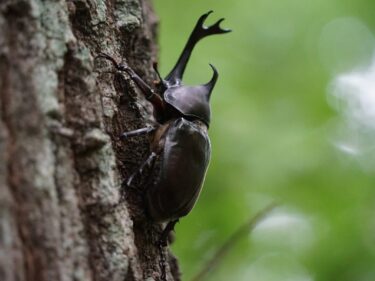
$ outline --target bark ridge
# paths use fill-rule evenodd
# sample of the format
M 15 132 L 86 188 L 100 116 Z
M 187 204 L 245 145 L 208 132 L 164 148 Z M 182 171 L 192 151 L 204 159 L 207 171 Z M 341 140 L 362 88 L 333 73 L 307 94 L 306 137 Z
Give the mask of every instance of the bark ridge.
M 9 281 L 91 280 L 100 281 L 159 280 L 160 274 L 158 249 L 155 245 L 161 226 L 154 224 L 145 217 L 139 190 L 123 191 L 122 182 L 139 164 L 147 154 L 147 139 L 139 138 L 124 143 L 117 140 L 121 132 L 145 126 L 150 117 L 150 108 L 131 81 L 125 77 L 114 73 L 105 73 L 112 68 L 106 61 L 93 59 L 100 51 L 125 59 L 141 76 L 151 83 L 156 78 L 151 65 L 156 59 L 157 48 L 155 44 L 157 21 L 149 0 L 1 0 L 0 6 L 0 280 Z M 178 266 L 174 257 L 168 252 L 168 280 L 179 280 Z

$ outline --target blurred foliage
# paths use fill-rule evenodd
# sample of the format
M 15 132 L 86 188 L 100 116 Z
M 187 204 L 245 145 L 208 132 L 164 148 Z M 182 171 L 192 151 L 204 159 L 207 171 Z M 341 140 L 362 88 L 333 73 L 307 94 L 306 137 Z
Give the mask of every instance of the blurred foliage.
M 331 107 L 328 96 L 331 82 L 339 74 L 370 62 L 375 48 L 375 0 L 281 0 L 194 1 L 154 0 L 157 13 L 160 18 L 160 72 L 166 75 L 175 63 L 198 17 L 207 10 L 214 10 L 207 20 L 207 25 L 222 17 L 227 18 L 221 26 L 233 29 L 233 33 L 213 36 L 201 41 L 194 51 L 184 79 L 186 84 L 204 83 L 211 77 L 210 62 L 216 66 L 220 76 L 211 100 L 213 115 L 210 131 L 213 153 L 205 184 L 199 200 L 193 211 L 177 225 L 173 251 L 180 259 L 184 280 L 188 281 L 199 271 L 231 233 L 271 201 L 281 202 L 281 207 L 273 211 L 252 233 L 240 240 L 225 259 L 205 280 L 308 281 L 370 281 L 375 280 L 375 202 L 374 173 L 370 170 L 363 170 L 360 161 L 344 153 L 334 145 L 340 113 Z

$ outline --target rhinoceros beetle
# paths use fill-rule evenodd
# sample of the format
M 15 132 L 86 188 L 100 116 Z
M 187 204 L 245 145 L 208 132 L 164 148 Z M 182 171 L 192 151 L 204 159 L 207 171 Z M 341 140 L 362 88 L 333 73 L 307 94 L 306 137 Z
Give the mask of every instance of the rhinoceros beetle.
M 150 146 L 151 152 L 149 156 L 135 173 L 128 178 L 126 185 L 131 185 L 135 176 L 141 174 L 146 166 L 152 166 L 156 159 L 160 158 L 161 167 L 154 184 L 146 190 L 145 198 L 148 214 L 155 222 L 168 222 L 161 239 L 166 244 L 166 237 L 180 217 L 187 215 L 193 207 L 199 195 L 209 162 L 211 150 L 210 142 L 207 132 L 210 122 L 210 96 L 218 77 L 218 73 L 214 66 L 210 65 L 213 71 L 213 76 L 208 83 L 196 86 L 186 86 L 182 84 L 182 78 L 188 61 L 194 47 L 199 40 L 210 35 L 227 33 L 232 30 L 220 28 L 220 23 L 225 19 L 220 19 L 214 24 L 208 27 L 203 26 L 205 20 L 212 11 L 210 11 L 199 18 L 177 62 L 165 79 L 161 78 L 159 72 L 155 69 L 160 80 L 159 85 L 159 90 L 155 91 L 149 86 L 126 64 L 118 64 L 115 59 L 106 54 L 102 53 L 98 56 L 110 60 L 117 70 L 126 72 L 140 89 L 148 101 L 152 103 L 154 110 L 154 115 L 157 125 L 123 133 L 122 138 L 125 139 L 143 134 L 150 134 L 151 139 Z

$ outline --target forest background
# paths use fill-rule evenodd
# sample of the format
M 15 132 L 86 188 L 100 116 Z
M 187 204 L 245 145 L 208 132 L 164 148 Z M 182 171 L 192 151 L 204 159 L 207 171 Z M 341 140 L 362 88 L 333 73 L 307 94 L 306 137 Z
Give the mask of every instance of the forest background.
M 272 201 L 278 201 L 280 206 L 274 210 L 251 232 L 241 238 L 232 248 L 216 269 L 209 274 L 207 280 L 310 281 L 366 281 L 375 280 L 375 250 L 374 189 L 375 153 L 374 148 L 375 126 L 375 63 L 373 59 L 375 47 L 375 2 L 370 0 L 289 0 L 189 1 L 155 0 L 154 4 L 160 20 L 159 36 L 161 73 L 166 75 L 175 62 L 198 16 L 209 10 L 215 10 L 206 23 L 208 24 L 221 17 L 227 18 L 221 26 L 233 29 L 232 33 L 203 40 L 194 52 L 184 78 L 187 84 L 197 84 L 208 80 L 212 72 L 207 63 L 213 63 L 221 74 L 212 97 L 213 118 L 210 129 L 213 151 L 211 162 L 201 197 L 192 213 L 178 224 L 173 250 L 180 260 L 184 280 L 189 280 L 202 269 L 215 252 L 239 226 Z

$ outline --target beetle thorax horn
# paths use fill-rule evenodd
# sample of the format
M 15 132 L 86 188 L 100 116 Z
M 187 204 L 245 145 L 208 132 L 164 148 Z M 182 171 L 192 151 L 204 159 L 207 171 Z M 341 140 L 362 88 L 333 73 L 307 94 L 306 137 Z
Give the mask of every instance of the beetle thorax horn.
M 176 109 L 184 116 L 198 119 L 204 122 L 209 127 L 211 113 L 210 110 L 210 105 L 209 103 L 211 94 L 216 82 L 218 77 L 218 73 L 214 66 L 210 65 L 213 70 L 213 75 L 211 79 L 208 83 L 202 85 L 194 86 L 190 86 L 178 85 L 170 87 L 164 92 L 164 99 L 166 103 L 167 103 Z
M 211 64 L 210 65 L 213 71 L 213 75 L 211 79 L 207 84 L 203 85 L 205 87 L 206 91 L 207 101 L 211 100 L 210 99 L 211 94 L 214 87 L 218 78 L 218 73 L 215 67 Z

